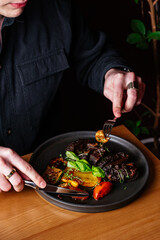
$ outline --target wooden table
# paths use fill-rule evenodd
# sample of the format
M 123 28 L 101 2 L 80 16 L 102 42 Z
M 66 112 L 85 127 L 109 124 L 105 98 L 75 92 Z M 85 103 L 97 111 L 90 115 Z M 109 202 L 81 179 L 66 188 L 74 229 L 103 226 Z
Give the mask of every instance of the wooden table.
M 112 134 L 125 138 L 138 146 L 148 159 L 151 169 L 150 180 L 144 191 L 137 200 L 122 208 L 108 212 L 98 213 L 82 213 L 65 210 L 50 204 L 44 200 L 33 190 L 26 187 L 22 192 L 17 193 L 12 190 L 9 193 L 0 193 L 0 240 L 19 240 L 23 239 L 36 240 L 49 240 L 53 239 L 58 240 L 70 240 L 68 239 L 83 240 L 94 239 L 101 240 L 113 239 L 120 240 L 156 240 L 160 239 L 160 160 L 155 157 L 128 129 L 121 125 L 113 129 Z M 24 156 L 24 159 L 29 160 L 31 154 Z

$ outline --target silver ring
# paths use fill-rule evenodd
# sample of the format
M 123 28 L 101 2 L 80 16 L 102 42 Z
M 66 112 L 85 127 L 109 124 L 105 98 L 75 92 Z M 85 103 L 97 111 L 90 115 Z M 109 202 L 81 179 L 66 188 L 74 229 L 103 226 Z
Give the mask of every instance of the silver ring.
M 138 91 L 139 91 L 139 89 L 138 82 L 133 81 L 135 82 L 130 82 L 127 86 L 127 90 L 130 89 L 134 89 Z
M 6 177 L 7 181 L 16 171 L 16 169 L 14 167 L 12 170 Z

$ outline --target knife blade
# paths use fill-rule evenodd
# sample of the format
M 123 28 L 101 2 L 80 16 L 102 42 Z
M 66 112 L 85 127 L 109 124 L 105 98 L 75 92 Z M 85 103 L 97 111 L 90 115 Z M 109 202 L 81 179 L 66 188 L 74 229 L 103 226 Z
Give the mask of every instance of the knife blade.
M 34 182 L 27 180 L 23 180 L 26 187 L 27 186 L 34 188 L 35 190 L 39 190 L 44 191 L 50 193 L 60 194 L 66 196 L 84 197 L 88 197 L 90 195 L 87 193 L 81 192 L 79 191 L 66 188 L 59 187 L 54 185 L 47 184 L 45 188 L 39 188 Z

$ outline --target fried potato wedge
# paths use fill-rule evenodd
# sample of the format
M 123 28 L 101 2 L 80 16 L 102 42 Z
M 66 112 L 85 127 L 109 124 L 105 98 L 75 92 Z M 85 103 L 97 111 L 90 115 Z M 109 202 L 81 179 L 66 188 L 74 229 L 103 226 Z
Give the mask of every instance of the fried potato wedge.
M 51 159 L 49 163 L 49 166 L 53 166 L 60 169 L 65 169 L 67 164 L 67 161 L 62 157 L 58 157 Z
M 57 168 L 52 166 L 53 167 L 47 166 L 47 168 L 43 175 L 43 177 L 46 181 L 47 183 L 52 184 L 56 184 L 60 179 L 63 172 L 61 169 Z

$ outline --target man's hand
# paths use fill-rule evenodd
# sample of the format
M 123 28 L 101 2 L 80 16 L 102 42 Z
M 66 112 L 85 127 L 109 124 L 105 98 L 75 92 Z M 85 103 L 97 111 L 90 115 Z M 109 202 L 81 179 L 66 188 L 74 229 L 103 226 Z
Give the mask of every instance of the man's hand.
M 9 191 L 13 185 L 14 190 L 18 192 L 22 190 L 23 190 L 24 186 L 23 179 L 31 180 L 36 183 L 36 185 L 42 188 L 46 187 L 46 183 L 44 180 L 34 169 L 31 165 L 24 160 L 15 152 L 11 149 L 10 148 L 0 147 L 0 191 Z M 17 169 L 16 170 L 11 177 L 10 174 L 12 171 L 13 169 Z M 7 180 L 6 176 L 10 176 L 9 177 Z
M 106 73 L 105 77 L 104 88 L 104 96 L 110 100 L 112 102 L 113 106 L 113 113 L 117 118 L 121 117 L 121 113 L 124 112 L 130 112 L 133 108 L 135 105 L 139 105 L 141 103 L 144 93 L 145 89 L 145 85 L 142 81 L 141 77 L 136 76 L 134 72 L 127 72 L 116 69 L 111 69 Z M 137 82 L 139 87 L 138 86 L 138 90 L 134 88 L 127 89 L 127 85 L 131 82 Z M 125 95 L 125 99 L 124 101 L 124 97 Z

